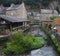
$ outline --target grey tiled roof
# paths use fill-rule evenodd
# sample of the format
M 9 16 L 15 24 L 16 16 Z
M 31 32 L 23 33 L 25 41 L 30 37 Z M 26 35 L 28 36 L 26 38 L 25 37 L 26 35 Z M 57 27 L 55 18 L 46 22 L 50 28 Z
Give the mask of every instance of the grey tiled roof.
M 5 16 L 0 16 L 1 18 L 9 22 L 15 23 L 17 22 L 21 22 L 30 21 L 24 18 L 20 18 L 9 16 L 7 16 L 3 15 Z
M 6 10 L 13 10 L 20 9 L 24 7 L 25 7 L 23 2 L 22 4 L 18 4 L 14 5 L 16 4 L 11 4 L 11 6 Z
M 16 5 L 12 4 L 7 10 L 14 10 L 19 9 L 17 8 L 21 5 Z
M 43 9 L 41 9 L 41 13 L 44 14 L 50 14 L 55 13 L 53 14 L 57 14 L 59 13 L 55 10 Z
M 0 14 L 5 14 L 6 13 L 6 9 L 4 8 L 0 8 Z

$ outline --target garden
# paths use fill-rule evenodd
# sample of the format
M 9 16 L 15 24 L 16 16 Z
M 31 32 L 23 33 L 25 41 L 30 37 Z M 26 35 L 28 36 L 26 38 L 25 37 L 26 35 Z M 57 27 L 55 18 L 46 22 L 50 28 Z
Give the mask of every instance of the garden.
M 44 47 L 45 41 L 42 37 L 36 37 L 31 34 L 30 34 L 26 36 L 25 36 L 20 32 L 15 32 L 12 36 L 10 41 L 8 42 L 7 43 L 4 48 L 3 51 L 6 55 L 11 54 L 21 54 L 32 50 L 35 49 L 41 48 L 43 45 Z

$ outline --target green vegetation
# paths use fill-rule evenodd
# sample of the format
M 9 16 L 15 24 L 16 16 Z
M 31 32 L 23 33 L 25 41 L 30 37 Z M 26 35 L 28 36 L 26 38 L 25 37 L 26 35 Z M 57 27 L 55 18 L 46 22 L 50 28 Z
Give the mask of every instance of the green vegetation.
M 49 18 L 52 20 L 53 20 L 57 17 L 55 16 Z
M 12 37 L 11 41 L 8 43 L 7 43 L 5 48 L 4 49 L 4 53 L 7 54 L 13 53 L 17 54 L 26 52 L 30 50 L 42 47 L 45 43 L 44 39 L 40 37 L 35 37 L 32 35 L 31 34 L 27 36 L 25 36 L 19 32 L 15 32 Z
M 48 4 L 53 0 L 42 0 L 41 3 L 42 1 L 42 5 L 47 6 L 48 6 Z
M 52 20 L 56 19 L 60 19 L 60 17 L 58 16 L 54 16 L 49 18 Z
M 36 0 L 0 0 L 0 5 L 2 2 L 3 5 L 8 6 L 12 3 L 17 4 L 19 4 L 23 1 L 27 4 L 32 6 L 32 8 L 35 4 L 35 7 L 38 3 L 37 4 Z
M 41 7 L 41 8 L 46 7 L 47 8 L 51 2 L 55 1 L 53 0 L 0 0 L 0 4 L 3 4 L 5 6 L 10 6 L 11 3 L 17 4 L 21 4 L 23 1 L 29 8 L 30 9 L 35 9 L 33 10 L 38 9 Z M 55 9 L 60 13 L 60 5 L 59 7 L 60 3 L 60 0 L 56 0 L 58 1 L 58 5 Z
M 0 0 L 0 4 L 2 4 L 6 6 L 8 6 L 12 3 L 16 4 L 20 4 L 22 1 L 26 3 L 24 4 L 26 4 L 33 8 L 35 7 L 39 7 L 40 5 L 41 4 L 45 6 L 49 4 L 50 1 L 53 1 L 51 0 Z
M 57 49 L 57 52 L 58 50 L 60 54 L 60 42 L 59 44 L 54 35 L 51 35 L 51 40 L 52 40 L 54 44 Z

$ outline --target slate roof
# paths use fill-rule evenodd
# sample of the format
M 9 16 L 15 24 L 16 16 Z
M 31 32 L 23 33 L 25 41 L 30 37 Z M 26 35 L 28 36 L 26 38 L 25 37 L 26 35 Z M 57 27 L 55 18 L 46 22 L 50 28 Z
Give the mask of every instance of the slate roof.
M 5 16 L 0 16 L 1 18 L 9 22 L 15 23 L 18 22 L 23 22 L 30 21 L 24 18 L 20 18 L 9 16 L 7 16 L 3 15 Z
M 20 9 L 24 6 L 24 4 L 23 2 L 20 6 L 20 4 L 16 4 L 15 6 L 15 4 L 11 4 L 11 6 L 7 9 L 8 11 Z
M 41 13 L 44 14 L 50 14 L 55 13 L 53 14 L 57 14 L 59 13 L 55 10 L 43 9 L 41 9 Z
M 14 10 L 19 9 L 17 8 L 21 5 L 17 5 L 11 4 L 11 6 L 6 10 Z
M 6 13 L 6 9 L 4 8 L 0 8 L 0 14 L 5 14 Z

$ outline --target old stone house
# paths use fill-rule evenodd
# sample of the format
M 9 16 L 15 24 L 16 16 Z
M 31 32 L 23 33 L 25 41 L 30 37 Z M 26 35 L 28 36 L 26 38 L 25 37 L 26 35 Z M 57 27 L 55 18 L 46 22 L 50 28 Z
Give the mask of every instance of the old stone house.
M 5 15 L 4 13 L 3 13 L 4 15 L 0 15 L 0 29 L 2 29 L 9 30 L 10 28 L 11 31 L 15 29 L 20 29 L 18 30 L 22 29 L 20 30 L 25 30 L 27 26 L 28 28 L 29 26 L 30 21 L 27 19 L 27 13 L 24 3 L 20 4 L 22 5 L 17 5 L 11 4 L 11 6 L 7 8 L 6 9 Z M 4 11 L 0 11 L 2 12 Z M 3 31 L 4 31 L 5 30 L 3 30 Z M 1 31 L 0 30 L 0 32 L 1 32 Z
M 41 13 L 36 15 L 38 16 L 42 19 L 41 20 L 45 21 L 43 20 L 50 20 L 50 17 L 54 16 L 58 16 L 58 12 L 55 10 L 45 9 L 41 9 L 40 12 Z
M 11 16 L 22 18 L 27 18 L 27 13 L 24 3 L 23 3 L 19 5 L 10 4 L 12 5 L 7 9 L 6 15 Z
M 34 21 L 36 19 L 40 21 L 44 22 L 42 23 L 44 25 L 44 24 L 47 24 L 50 25 L 51 24 L 52 20 L 49 18 L 54 16 L 58 16 L 58 12 L 56 10 L 50 10 L 50 9 L 41 9 L 40 12 L 38 12 L 33 14 L 33 17 L 32 17 L 33 19 L 31 21 Z M 30 17 L 31 17 L 31 16 Z M 30 18 L 31 19 L 31 18 Z

